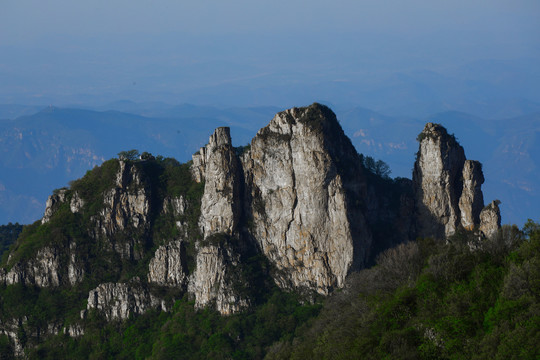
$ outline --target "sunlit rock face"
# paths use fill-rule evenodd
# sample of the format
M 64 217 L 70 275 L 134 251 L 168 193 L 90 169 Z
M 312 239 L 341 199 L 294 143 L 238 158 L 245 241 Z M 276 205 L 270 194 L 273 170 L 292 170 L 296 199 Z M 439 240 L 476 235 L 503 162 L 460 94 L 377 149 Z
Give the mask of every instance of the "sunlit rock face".
M 316 104 L 306 108 L 294 108 L 277 114 L 268 126 L 260 130 L 252 141 L 250 150 L 242 158 L 251 210 L 251 232 L 263 252 L 281 273 L 274 280 L 283 288 L 308 288 L 326 295 L 331 289 L 342 286 L 346 275 L 355 261 L 361 264 L 365 259 L 372 240 L 362 212 L 350 205 L 346 186 L 359 197 L 363 196 L 366 189 L 358 156 L 333 114 L 327 107 Z M 344 167 L 357 178 L 344 178 Z
M 459 203 L 459 208 L 461 215 L 461 225 L 467 230 L 473 230 L 475 226 L 480 223 L 480 212 L 482 211 L 484 204 L 481 186 L 484 182 L 484 178 L 481 163 L 477 161 L 466 160 L 464 164 L 462 175 L 463 181 L 463 188 Z
M 201 215 L 199 221 L 199 227 L 204 240 L 198 245 L 196 259 L 196 269 L 190 278 L 189 291 L 195 297 L 195 305 L 199 308 L 212 305 L 221 313 L 225 315 L 236 313 L 248 307 L 249 299 L 239 295 L 232 285 L 238 283 L 240 274 L 235 270 L 240 262 L 243 238 L 238 230 L 240 219 L 242 215 L 242 201 L 243 177 L 240 161 L 231 142 L 230 129 L 225 127 L 216 129 L 209 139 L 209 143 L 193 156 L 192 172 L 195 180 L 199 182 L 204 181 L 204 193 L 201 200 Z M 234 247 L 230 246 L 231 241 L 235 243 Z
M 201 203 L 201 216 L 199 224 L 204 237 L 217 233 L 225 233 L 231 235 L 236 232 L 239 220 L 241 199 L 240 190 L 242 185 L 241 172 L 239 160 L 232 145 L 229 128 L 217 128 L 210 138 L 207 146 L 199 152 L 205 154 L 205 160 L 200 162 L 204 164 L 204 171 L 200 171 L 204 175 L 205 185 L 204 194 Z
M 209 239 L 215 239 L 222 237 L 223 241 L 218 242 L 210 240 L 211 243 L 206 243 L 198 249 L 196 263 L 196 269 L 190 280 L 189 288 L 189 292 L 194 295 L 196 308 L 201 308 L 213 305 L 217 311 L 224 315 L 228 315 L 237 313 L 249 307 L 250 303 L 250 299 L 242 295 L 242 288 L 247 288 L 255 284 L 247 284 L 242 278 L 242 274 L 238 267 L 241 265 L 241 258 L 239 254 L 229 242 L 235 238 L 228 238 L 221 235 L 217 237 L 212 237 Z
M 496 200 L 489 204 L 481 211 L 480 216 L 480 230 L 485 236 L 489 238 L 496 234 L 498 230 L 501 226 L 501 218 L 499 206 L 500 201 Z
M 132 162 L 120 160 L 114 186 L 103 194 L 103 205 L 98 215 L 92 217 L 93 228 L 90 232 L 91 236 L 96 239 L 100 238 L 105 239 L 109 247 L 124 259 L 141 259 L 144 246 L 143 240 L 150 228 L 151 196 L 151 188 L 136 165 Z M 126 238 L 118 235 L 126 231 L 140 236 L 130 236 Z
M 136 280 L 129 283 L 107 283 L 101 284 L 96 288 L 90 291 L 88 296 L 87 309 L 90 310 L 94 309 L 100 311 L 109 320 L 123 320 L 128 319 L 131 314 L 141 314 L 152 308 L 164 308 L 163 302 L 158 299 L 141 286 Z
M 161 245 L 156 251 L 154 257 L 150 260 L 148 274 L 148 281 L 159 285 L 179 288 L 184 289 L 187 285 L 188 280 L 187 265 L 185 250 L 181 241 L 173 241 L 166 245 Z
M 481 212 L 484 206 L 484 202 L 481 187 L 484 181 L 481 163 L 477 161 L 467 160 L 463 149 L 456 140 L 454 136 L 448 134 L 445 128 L 438 124 L 428 123 L 418 137 L 420 143 L 413 173 L 413 182 L 415 193 L 417 228 L 418 235 L 422 237 L 432 237 L 442 239 L 452 235 L 461 227 L 471 231 L 481 225 Z

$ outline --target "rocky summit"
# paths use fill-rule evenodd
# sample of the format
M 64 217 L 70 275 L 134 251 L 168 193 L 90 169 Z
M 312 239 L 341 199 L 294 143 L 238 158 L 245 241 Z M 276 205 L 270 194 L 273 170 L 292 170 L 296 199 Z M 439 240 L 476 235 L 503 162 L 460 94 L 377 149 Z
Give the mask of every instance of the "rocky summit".
M 263 292 L 274 287 L 303 294 L 308 300 L 343 287 L 348 274 L 371 265 L 380 251 L 420 237 L 431 237 L 442 241 L 460 229 L 475 231 L 479 237 L 491 237 L 501 225 L 497 200 L 485 207 L 481 187 L 484 180 L 481 163 L 466 159 L 463 148 L 441 125 L 429 123 L 419 135 L 419 148 L 412 179 L 392 179 L 378 170 L 372 159 L 357 153 L 332 111 L 323 105 L 314 104 L 308 107 L 290 109 L 279 113 L 244 147 L 233 147 L 229 128 L 217 128 L 210 137 L 208 144 L 195 153 L 190 163 L 180 164 L 175 160 L 147 154 L 138 158 L 111 159 L 49 197 L 43 219 L 26 227 L 0 268 L 0 287 L 23 286 L 50 290 L 52 294 L 70 293 L 75 300 L 69 309 L 70 315 L 54 314 L 39 325 L 27 316 L 1 314 L 0 333 L 8 336 L 17 354 L 60 331 L 72 337 L 84 336 L 86 323 L 96 314 L 109 321 L 122 321 L 149 311 L 170 311 L 175 300 L 188 296 L 197 309 L 211 307 L 225 315 L 242 312 L 257 304 Z
M 438 124 L 428 123 L 418 137 L 420 145 L 413 171 L 413 184 L 415 192 L 417 235 L 421 237 L 427 237 L 444 238 L 454 234 L 460 227 L 469 230 L 480 229 L 484 236 L 491 236 L 500 226 L 500 214 L 497 200 L 484 208 L 484 202 L 481 186 L 484 182 L 481 162 L 466 159 L 464 150 L 458 143 L 454 136 L 448 134 L 446 129 Z

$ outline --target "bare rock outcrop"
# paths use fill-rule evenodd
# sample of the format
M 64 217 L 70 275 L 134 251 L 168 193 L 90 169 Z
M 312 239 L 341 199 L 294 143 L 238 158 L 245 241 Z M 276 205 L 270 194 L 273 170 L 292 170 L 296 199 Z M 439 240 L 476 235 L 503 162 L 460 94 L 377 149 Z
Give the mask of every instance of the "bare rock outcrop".
M 134 280 L 129 283 L 107 283 L 101 284 L 96 288 L 90 291 L 88 297 L 87 310 L 95 309 L 103 314 L 107 320 L 123 320 L 128 319 L 131 314 L 142 314 L 152 308 L 160 308 L 165 309 L 165 304 L 147 290 L 138 282 Z
M 204 245 L 197 250 L 196 269 L 190 280 L 189 287 L 189 292 L 195 297 L 195 307 L 200 308 L 208 306 L 214 306 L 222 315 L 228 315 L 239 312 L 249 307 L 250 301 L 240 290 L 251 285 L 242 281 L 242 274 L 239 270 L 240 262 L 240 254 L 227 242 L 234 239 L 229 237 L 225 234 L 216 234 L 211 236 L 206 240 Z
M 33 258 L 19 261 L 12 266 L 8 271 L 2 270 L 4 274 L 0 273 L 0 282 L 9 285 L 19 283 L 27 285 L 35 285 L 39 287 L 57 287 L 64 283 L 68 283 L 74 285 L 82 281 L 84 277 L 85 271 L 82 263 L 76 260 L 76 254 L 73 243 L 68 253 L 69 263 L 67 268 L 61 265 L 61 251 L 54 247 L 47 246 L 39 249 Z
M 119 169 L 116 175 L 115 186 L 103 194 L 103 207 L 98 215 L 93 217 L 94 228 L 91 232 L 91 236 L 96 239 L 102 237 L 109 240 L 111 248 L 120 255 L 123 259 L 140 259 L 142 255 L 142 247 L 141 240 L 150 227 L 149 217 L 151 209 L 151 195 L 149 185 L 142 177 L 142 173 L 137 167 L 135 163 L 127 161 L 119 160 Z M 137 238 L 122 239 L 118 240 L 116 235 L 126 230 L 142 235 Z
M 12 344 L 13 348 L 13 354 L 17 357 L 24 357 L 24 349 L 23 345 L 24 345 L 19 337 L 20 333 L 20 329 L 23 325 L 26 319 L 12 319 L 8 321 L 4 321 L 0 320 L 0 335 L 6 335 L 9 339 Z M 10 359 L 9 358 L 6 353 L 6 358 Z
M 154 283 L 163 286 L 182 288 L 186 287 L 188 282 L 187 265 L 185 250 L 181 241 L 173 241 L 166 245 L 160 246 L 156 251 L 155 256 L 151 259 L 149 264 L 148 279 L 149 283 Z
M 81 198 L 78 192 L 74 191 L 70 202 L 70 209 L 72 213 L 76 213 L 81 212 L 85 204 L 84 200 Z
M 36 256 L 34 258 L 27 261 L 21 261 L 15 264 L 7 273 L 5 279 L 5 283 L 8 285 L 19 283 L 30 285 L 32 284 L 41 287 L 48 287 L 59 286 L 60 282 L 60 273 L 59 255 L 57 249 L 50 247 L 44 247 L 38 251 Z
M 454 136 L 448 134 L 445 128 L 437 124 L 428 123 L 419 136 L 420 146 L 414 168 L 413 177 L 416 193 L 416 199 L 418 215 L 418 235 L 424 237 L 444 238 L 454 233 L 461 221 L 458 204 L 463 186 L 462 173 L 465 160 L 464 150 L 457 142 Z
M 240 262 L 241 246 L 231 247 L 229 243 L 233 240 L 238 246 L 242 242 L 238 227 L 242 213 L 242 197 L 243 179 L 240 161 L 232 145 L 229 128 L 222 127 L 216 129 L 209 139 L 209 143 L 197 153 L 193 157 L 192 173 L 196 181 L 204 181 L 204 193 L 201 200 L 201 215 L 198 223 L 204 240 L 197 246 L 196 269 L 190 278 L 189 291 L 194 296 L 196 307 L 200 308 L 205 306 L 214 305 L 216 309 L 223 314 L 232 314 L 240 311 L 249 305 L 249 300 L 239 295 L 234 288 L 233 284 L 237 282 L 238 275 L 235 271 Z
M 61 204 L 65 202 L 66 198 L 67 189 L 60 189 L 48 197 L 46 204 L 46 209 L 45 207 L 44 215 L 41 221 L 42 224 L 48 223 L 55 212 L 56 212 Z
M 463 188 L 459 203 L 459 208 L 461 215 L 461 225 L 467 230 L 473 230 L 475 226 L 480 223 L 480 213 L 482 210 L 484 203 L 481 186 L 484 182 L 484 178 L 481 163 L 477 161 L 466 160 L 464 164 L 462 176 L 463 178 Z
M 499 206 L 500 202 L 499 200 L 494 200 L 483 209 L 480 214 L 480 231 L 488 238 L 489 238 L 496 234 L 498 230 L 501 226 L 501 218 Z
M 236 232 L 240 216 L 241 194 L 240 196 L 241 181 L 240 164 L 233 147 L 232 147 L 229 128 L 222 127 L 217 129 L 210 137 L 208 145 L 193 157 L 195 163 L 197 158 L 204 155 L 205 159 L 200 163 L 205 165 L 203 171 L 205 183 L 204 192 L 201 203 L 201 215 L 199 223 L 204 238 L 212 234 L 219 233 L 226 233 L 231 235 Z
M 420 143 L 413 173 L 413 181 L 415 192 L 417 231 L 419 236 L 443 239 L 455 233 L 459 227 L 469 230 L 477 228 L 481 223 L 481 212 L 484 206 L 484 202 L 481 187 L 484 181 L 481 162 L 466 160 L 464 151 L 453 135 L 449 135 L 444 127 L 438 124 L 428 123 L 418 137 Z M 498 225 L 493 225 L 493 229 L 500 227 L 500 220 Z
M 34 257 L 18 261 L 11 266 L 7 272 L 4 268 L 0 269 L 0 283 L 8 285 L 16 284 L 35 285 L 39 287 L 57 287 L 65 283 L 74 285 L 82 281 L 85 273 L 84 264 L 76 259 L 75 244 L 72 243 L 67 254 L 69 261 L 67 268 L 62 265 L 61 257 L 63 251 L 53 246 L 47 246 L 39 249 Z
M 71 242 L 70 245 L 69 260 L 67 270 L 67 276 L 69 284 L 73 286 L 74 285 L 81 282 L 84 278 L 86 272 L 84 267 L 84 263 L 77 256 L 77 246 L 75 242 Z
M 326 295 L 334 287 L 341 287 L 354 261 L 364 265 L 372 239 L 361 210 L 353 208 L 350 203 L 354 195 L 361 197 L 365 189 L 356 152 L 344 134 L 331 110 L 318 104 L 305 108 L 294 108 L 277 114 L 268 126 L 260 130 L 252 141 L 250 150 L 242 158 L 250 201 L 251 213 L 253 225 L 251 230 L 262 251 L 279 270 L 274 279 L 279 286 L 285 288 L 307 288 Z M 351 172 L 345 175 L 344 168 Z

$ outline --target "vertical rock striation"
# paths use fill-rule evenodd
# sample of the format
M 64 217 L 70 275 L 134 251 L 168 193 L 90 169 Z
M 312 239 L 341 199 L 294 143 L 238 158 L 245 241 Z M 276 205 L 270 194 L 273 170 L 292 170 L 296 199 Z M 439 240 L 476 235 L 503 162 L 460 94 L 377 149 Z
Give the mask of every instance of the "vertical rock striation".
M 251 143 L 250 151 L 243 156 L 243 164 L 249 194 L 252 223 L 251 231 L 262 251 L 280 272 L 274 277 L 279 286 L 285 288 L 308 288 L 324 295 L 336 287 L 341 287 L 354 261 L 364 265 L 372 239 L 361 210 L 352 208 L 350 201 L 355 197 L 362 197 L 365 187 L 358 155 L 344 134 L 333 113 L 326 107 L 316 104 L 306 108 L 294 108 L 277 114 L 269 125 L 259 131 Z
M 143 179 L 141 172 L 133 162 L 120 160 L 114 187 L 103 194 L 103 206 L 99 214 L 93 217 L 94 229 L 90 235 L 96 239 L 100 237 L 106 239 L 112 249 L 124 259 L 138 259 L 142 258 L 143 240 L 150 228 L 151 192 L 148 182 Z M 125 231 L 129 230 L 133 237 L 127 239 L 118 235 Z M 133 234 L 140 235 L 134 239 Z
M 484 205 L 481 187 L 484 181 L 481 163 L 477 161 L 466 160 L 463 148 L 458 143 L 453 135 L 449 135 L 444 127 L 438 124 L 428 123 L 418 138 L 420 143 L 413 173 L 413 184 L 415 192 L 416 214 L 418 236 L 425 237 L 432 237 L 442 239 L 452 235 L 460 228 L 472 230 L 481 224 L 481 212 Z M 498 206 L 494 211 L 498 213 Z
M 228 315 L 239 312 L 250 306 L 250 301 L 247 297 L 243 295 L 241 289 L 246 288 L 253 284 L 247 284 L 242 278 L 242 273 L 240 269 L 241 259 L 239 252 L 231 246 L 230 241 L 235 239 L 222 234 L 211 235 L 205 244 L 198 249 L 196 261 L 196 270 L 191 278 L 189 286 L 189 292 L 195 295 L 195 306 L 198 308 L 214 305 L 217 311 L 224 315 Z
M 44 215 L 41 221 L 42 224 L 49 222 L 54 213 L 58 210 L 59 206 L 66 200 L 66 189 L 61 189 L 56 192 L 48 197 L 46 204 L 46 209 L 45 207 Z
M 156 251 L 155 255 L 151 260 L 149 264 L 148 281 L 155 284 L 183 289 L 187 286 L 188 277 L 187 270 L 187 264 L 185 250 L 182 245 L 182 241 L 173 241 L 166 245 L 160 246 Z
M 413 177 L 416 193 L 416 201 L 418 214 L 418 236 L 443 238 L 455 232 L 461 220 L 458 203 L 463 188 L 462 173 L 465 160 L 464 150 L 457 142 L 454 137 L 448 134 L 445 128 L 437 124 L 428 123 L 419 136 L 420 146 L 414 168 Z
M 496 234 L 498 229 L 501 227 L 501 219 L 499 206 L 500 200 L 495 200 L 489 204 L 481 211 L 480 216 L 480 230 L 485 236 L 489 238 Z
M 210 137 L 208 145 L 200 153 L 205 154 L 204 169 L 205 188 L 201 203 L 201 216 L 199 224 L 204 237 L 217 233 L 225 233 L 231 235 L 236 232 L 240 216 L 241 194 L 240 196 L 241 180 L 240 165 L 231 141 L 229 128 L 222 127 L 217 129 Z
M 165 309 L 164 303 L 151 294 L 138 283 L 135 281 L 128 283 L 104 283 L 89 292 L 87 307 L 88 310 L 95 309 L 101 311 L 108 320 L 123 320 L 128 319 L 131 314 L 141 314 L 151 308 L 160 308 Z
M 480 224 L 480 213 L 484 205 L 483 194 L 481 190 L 481 186 L 484 182 L 484 178 L 481 163 L 477 161 L 466 160 L 464 164 L 462 176 L 463 178 L 463 190 L 459 202 L 459 208 L 461 215 L 461 225 L 467 230 L 473 230 L 475 225 Z
M 201 200 L 201 215 L 199 221 L 199 226 L 204 240 L 199 244 L 196 259 L 196 269 L 190 280 L 189 291 L 194 294 L 197 308 L 211 304 L 215 304 L 216 309 L 223 314 L 232 314 L 248 306 L 249 301 L 237 294 L 232 285 L 240 275 L 235 270 L 239 263 L 242 249 L 238 227 L 242 212 L 241 208 L 243 180 L 240 162 L 232 145 L 229 128 L 222 127 L 216 129 L 209 139 L 209 143 L 193 156 L 193 164 L 192 171 L 195 181 L 205 181 L 204 193 Z M 231 242 L 237 243 L 232 246 Z

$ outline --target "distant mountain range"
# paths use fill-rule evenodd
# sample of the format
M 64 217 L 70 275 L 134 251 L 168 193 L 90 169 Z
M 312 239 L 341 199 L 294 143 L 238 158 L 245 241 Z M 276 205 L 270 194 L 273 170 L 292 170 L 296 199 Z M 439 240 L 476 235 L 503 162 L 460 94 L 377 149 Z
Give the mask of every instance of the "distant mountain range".
M 46 199 L 53 189 L 65 186 L 72 180 L 80 177 L 88 170 L 124 150 L 135 149 L 178 159 L 183 162 L 191 159 L 191 154 L 204 145 L 213 129 L 220 126 L 229 126 L 237 146 L 244 145 L 281 109 L 277 107 L 247 107 L 225 108 L 188 105 L 173 106 L 161 103 L 136 103 L 129 101 L 121 101 L 95 108 L 66 108 L 13 105 L 0 105 L 0 134 L 0 225 L 10 222 L 29 223 L 42 217 Z M 483 187 L 486 199 L 499 198 L 502 202 L 501 206 L 503 223 L 523 224 L 527 218 L 538 218 L 540 211 L 540 111 L 508 119 L 488 120 L 463 112 L 449 111 L 423 116 L 420 109 L 416 114 L 403 110 L 404 116 L 396 116 L 398 109 L 388 112 L 391 116 L 364 108 L 333 107 L 343 128 L 359 152 L 384 161 L 390 165 L 392 176 L 411 177 L 411 168 L 418 145 L 414 139 L 427 121 L 443 124 L 451 132 L 459 134 L 458 139 L 465 148 L 467 158 L 482 161 L 487 181 Z M 536 109 L 522 104 L 519 112 Z

